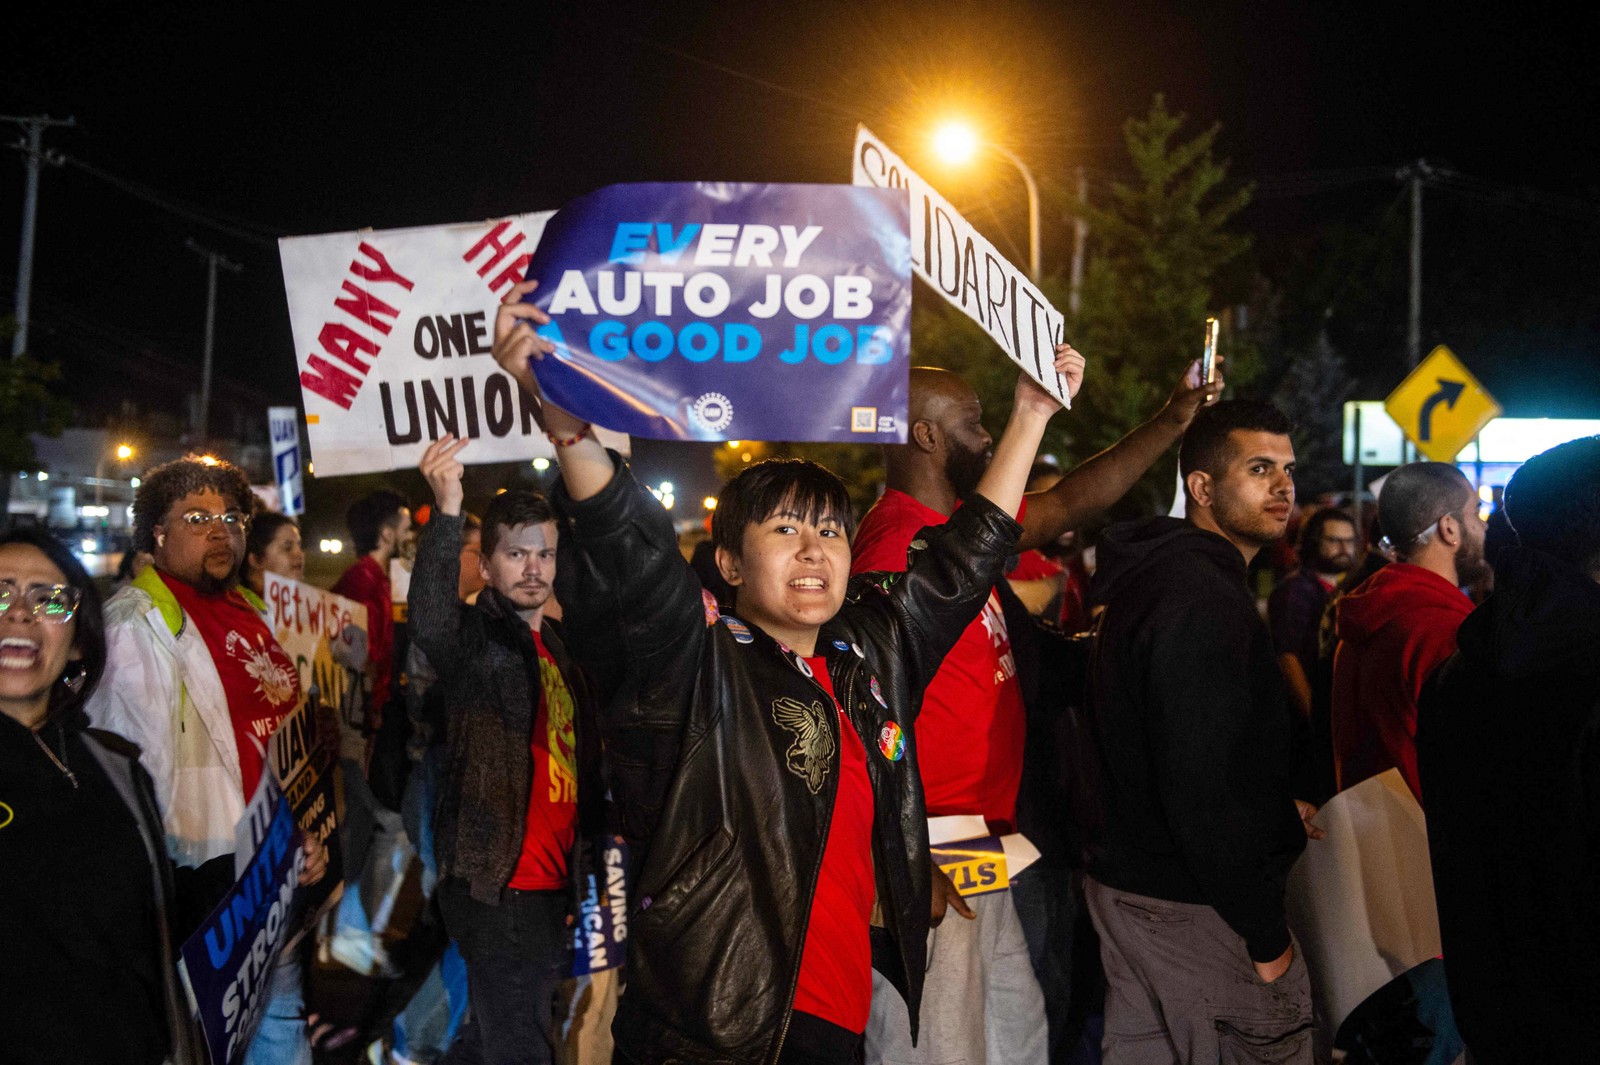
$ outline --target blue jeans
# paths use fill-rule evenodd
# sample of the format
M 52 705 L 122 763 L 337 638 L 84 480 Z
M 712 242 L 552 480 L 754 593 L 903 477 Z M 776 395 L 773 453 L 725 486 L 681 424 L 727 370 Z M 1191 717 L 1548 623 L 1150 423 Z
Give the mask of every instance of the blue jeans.
M 468 998 L 467 968 L 458 946 L 452 941 L 393 1024 L 393 1050 L 414 1062 L 436 1062 L 456 1040 L 466 1013 Z M 431 745 L 408 777 L 401 810 L 405 831 L 415 846 L 424 871 L 421 886 L 425 897 L 431 897 L 436 889 L 437 867 L 434 855 L 433 826 L 439 781 L 443 774 L 447 751 L 443 744 Z
M 396 1053 L 414 1062 L 437 1062 L 456 1040 L 465 1019 L 468 1001 L 468 980 L 466 964 L 457 945 L 451 941 L 442 959 L 436 963 L 403 1011 L 394 1020 L 392 1046 Z
M 284 952 L 274 970 L 268 991 L 269 999 L 265 1014 L 244 1058 L 245 1065 L 312 1065 L 313 1059 L 306 1023 L 303 996 L 303 971 L 297 949 L 291 949 Z

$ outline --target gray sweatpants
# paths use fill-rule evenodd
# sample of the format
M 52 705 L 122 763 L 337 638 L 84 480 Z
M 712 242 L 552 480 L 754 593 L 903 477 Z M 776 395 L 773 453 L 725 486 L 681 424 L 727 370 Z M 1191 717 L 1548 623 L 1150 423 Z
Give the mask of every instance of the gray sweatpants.
M 968 921 L 951 909 L 938 927 L 930 931 L 928 967 L 921 1006 L 919 1044 L 912 1048 L 906 1005 L 895 987 L 874 970 L 872 1008 L 865 1036 L 865 1061 L 870 1065 L 1046 1065 L 1048 1038 L 1044 1004 L 1010 890 L 969 899 L 977 918 Z
M 1086 877 L 1084 894 L 1099 938 L 1107 983 L 1102 1065 L 1182 1065 L 1219 1062 L 1223 1065 L 1313 1065 L 1313 1018 L 1308 973 L 1298 943 L 1288 972 L 1269 985 L 1257 975 L 1241 939 L 1210 906 L 1171 902 L 1112 889 Z

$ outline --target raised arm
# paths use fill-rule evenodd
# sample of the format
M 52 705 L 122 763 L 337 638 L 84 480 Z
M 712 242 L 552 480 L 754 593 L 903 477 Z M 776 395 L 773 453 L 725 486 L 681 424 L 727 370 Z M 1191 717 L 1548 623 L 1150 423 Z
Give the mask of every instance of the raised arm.
M 920 693 L 1003 575 L 1006 560 L 1015 550 L 1015 537 L 1020 527 L 1011 517 L 1019 507 L 1028 474 L 1049 419 L 1061 408 L 1059 402 L 1026 376 L 1019 376 L 1014 406 L 990 464 L 977 486 L 976 498 L 968 499 L 944 524 L 924 529 L 912 543 L 904 578 L 888 583 L 889 598 L 901 619 L 914 689 Z M 1082 383 L 1084 358 L 1066 344 L 1057 349 L 1056 370 L 1067 378 L 1069 395 L 1075 395 Z
M 1216 376 L 1210 385 L 1201 381 L 1199 359 L 1189 365 L 1162 410 L 1110 447 L 1080 464 L 1049 489 L 1029 494 L 1019 550 L 1028 550 L 1052 542 L 1069 530 L 1079 528 L 1117 502 L 1162 455 L 1178 441 L 1200 408 L 1216 401 L 1224 386 L 1219 355 Z
M 669 660 L 686 646 L 686 630 L 705 629 L 705 615 L 698 581 L 680 554 L 670 518 L 596 439 L 589 424 L 542 398 L 529 362 L 553 352 L 554 344 L 534 331 L 534 325 L 548 323 L 548 315 L 521 299 L 537 285 L 530 281 L 514 286 L 503 302 L 496 320 L 494 358 L 540 406 L 540 423 L 555 446 L 562 482 L 552 498 L 565 519 L 556 584 L 575 656 L 604 687 L 616 690 L 626 673 L 637 683 L 666 668 Z
M 418 467 L 434 493 L 433 516 L 420 534 L 408 597 L 408 615 L 412 643 L 426 655 L 429 665 L 441 679 L 454 676 L 471 650 L 463 637 L 463 613 L 458 594 L 462 527 L 463 478 L 464 468 L 457 456 L 467 443 L 448 434 L 428 447 Z
M 543 358 L 554 351 L 554 343 L 536 333 L 534 326 L 549 323 L 548 315 L 532 304 L 523 302 L 523 297 L 537 288 L 537 281 L 524 281 L 507 293 L 497 314 L 493 355 L 499 366 L 515 379 L 524 392 L 539 402 L 539 422 L 555 448 L 563 482 L 571 499 L 580 503 L 598 494 L 612 479 L 614 466 L 608 453 L 595 437 L 589 424 L 543 399 L 529 360 Z
M 1061 408 L 1059 401 L 1027 376 L 1019 374 L 1012 411 L 989 465 L 977 486 L 977 492 L 1013 517 L 1020 507 L 1028 476 L 1049 420 Z M 1085 358 L 1068 344 L 1056 347 L 1054 369 L 1067 380 L 1069 396 L 1075 395 L 1081 387 L 1085 366 Z

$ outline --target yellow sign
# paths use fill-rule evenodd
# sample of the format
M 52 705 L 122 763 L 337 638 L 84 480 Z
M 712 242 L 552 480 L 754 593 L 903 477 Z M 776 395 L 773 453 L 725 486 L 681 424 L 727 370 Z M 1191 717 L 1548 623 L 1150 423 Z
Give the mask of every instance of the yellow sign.
M 1007 890 L 1009 886 L 1006 857 L 1003 845 L 997 837 L 989 837 L 933 845 L 929 848 L 935 862 L 951 880 L 961 896 L 966 897 Z
M 1415 369 L 1385 401 L 1385 409 L 1423 455 L 1434 461 L 1449 463 L 1483 426 L 1501 414 L 1501 407 L 1447 347 L 1440 345 Z

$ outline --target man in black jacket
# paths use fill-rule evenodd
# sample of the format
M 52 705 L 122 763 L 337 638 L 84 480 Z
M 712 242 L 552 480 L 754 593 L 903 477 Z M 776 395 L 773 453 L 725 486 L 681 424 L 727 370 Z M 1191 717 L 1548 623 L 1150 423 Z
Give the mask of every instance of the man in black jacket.
M 1504 510 L 1520 541 L 1495 558 L 1495 592 L 1458 628 L 1458 650 L 1427 682 L 1419 701 L 1418 774 L 1427 809 L 1430 846 L 1447 978 L 1461 1033 L 1475 1061 L 1487 1064 L 1593 1061 L 1597 1042 L 1595 1008 L 1600 1001 L 1600 631 L 1600 436 L 1565 443 L 1532 459 L 1516 472 L 1506 490 Z
M 553 1061 L 552 999 L 557 983 L 569 972 L 569 917 L 581 846 L 604 829 L 597 742 L 587 682 L 568 657 L 558 633 L 542 615 L 552 591 L 558 536 L 554 512 L 542 495 L 518 489 L 496 495 L 483 517 L 480 569 L 487 583 L 473 606 L 458 599 L 463 467 L 457 456 L 466 441 L 447 436 L 429 447 L 419 465 L 435 495 L 436 509 L 420 540 L 409 596 L 410 632 L 436 670 L 448 717 L 448 759 L 436 815 L 434 840 L 441 910 L 466 962 L 472 1018 L 447 1059 L 506 1065 Z
M 564 477 L 554 497 L 563 514 L 561 594 L 574 647 L 601 683 L 609 777 L 626 833 L 646 851 L 630 923 L 629 983 L 614 1026 L 619 1059 L 634 1062 L 802 1063 L 858 1061 L 871 998 L 871 968 L 880 968 L 904 997 L 916 1024 L 931 907 L 930 866 L 913 726 L 927 682 L 1001 575 L 1019 528 L 1013 519 L 1035 450 L 1057 401 L 1024 377 L 1008 427 L 975 494 L 950 521 L 913 542 L 907 572 L 849 581 L 851 513 L 843 483 L 814 463 L 783 460 L 752 465 L 724 489 L 712 519 L 719 571 L 734 589 L 738 617 L 721 614 L 680 555 L 669 517 L 579 420 L 547 403 L 542 414 Z M 497 321 L 495 358 L 533 396 L 538 391 L 527 362 L 551 349 L 529 326 L 546 318 L 520 299 L 527 285 L 513 290 Z M 1082 377 L 1082 357 L 1063 347 L 1055 363 L 1074 393 Z
M 1106 1065 L 1204 1061 L 1311 1062 L 1311 1006 L 1307 973 L 1285 922 L 1284 881 L 1309 832 L 1291 792 L 1290 713 L 1272 644 L 1245 583 L 1247 564 L 1261 548 L 1283 536 L 1292 506 L 1294 457 L 1287 418 L 1269 405 L 1230 400 L 1199 412 L 1184 436 L 1179 456 L 1189 515 L 1185 520 L 1162 517 L 1112 528 L 1101 540 L 1093 598 L 1105 607 L 1090 679 L 1090 699 L 1102 763 L 1103 822 L 1094 833 L 1085 894 L 1099 935 L 1108 983 L 1103 1050 Z

